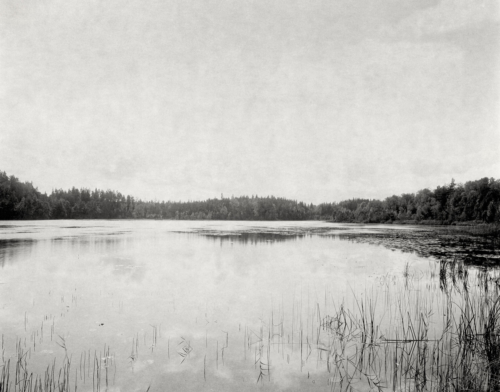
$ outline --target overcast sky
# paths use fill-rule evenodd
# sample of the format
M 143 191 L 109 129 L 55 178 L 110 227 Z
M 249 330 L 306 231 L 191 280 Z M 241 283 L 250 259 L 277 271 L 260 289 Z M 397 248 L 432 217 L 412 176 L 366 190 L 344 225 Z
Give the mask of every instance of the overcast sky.
M 498 0 L 252 0 L 125 0 L 0 0 L 0 169 L 35 184 L 42 191 L 73 186 L 116 190 L 145 199 L 188 200 L 235 195 L 276 195 L 316 203 L 356 197 L 379 198 L 449 183 L 453 177 L 458 182 L 488 177 L 500 178 L 500 37 Z

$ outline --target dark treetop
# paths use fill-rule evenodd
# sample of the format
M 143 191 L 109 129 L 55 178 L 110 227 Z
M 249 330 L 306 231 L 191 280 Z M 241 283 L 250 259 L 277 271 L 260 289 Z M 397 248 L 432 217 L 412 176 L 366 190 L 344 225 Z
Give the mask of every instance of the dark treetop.
M 0 220 L 37 219 L 145 219 L 202 219 L 225 220 L 307 220 L 318 219 L 339 222 L 386 223 L 393 222 L 449 224 L 455 222 L 465 222 L 474 221 L 496 223 L 500 222 L 500 180 L 484 178 L 462 184 L 451 183 L 432 190 L 424 189 L 414 193 L 388 197 L 384 200 L 354 199 L 315 205 L 282 198 L 270 197 L 246 196 L 185 202 L 143 201 L 116 191 L 91 190 L 87 189 L 53 190 L 50 195 L 40 193 L 32 183 L 20 181 L 15 177 L 0 171 Z

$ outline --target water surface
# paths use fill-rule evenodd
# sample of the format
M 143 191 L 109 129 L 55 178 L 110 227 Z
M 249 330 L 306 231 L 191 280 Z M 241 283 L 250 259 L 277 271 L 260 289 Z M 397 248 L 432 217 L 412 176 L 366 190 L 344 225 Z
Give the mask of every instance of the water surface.
M 3 222 L 0 228 L 0 325 L 2 333 L 3 367 L 9 360 L 12 368 L 21 351 L 30 373 L 43 375 L 48 367 L 67 371 L 71 389 L 123 391 L 170 390 L 339 390 L 354 387 L 361 391 L 374 389 L 373 379 L 362 372 L 348 383 L 336 366 L 359 353 L 356 345 L 335 349 L 340 325 L 346 331 L 347 319 L 339 320 L 343 311 L 359 322 L 376 318 L 376 338 L 387 339 L 386 333 L 401 334 L 392 321 L 405 309 L 423 301 L 430 312 L 427 336 L 438 336 L 442 331 L 442 313 L 448 298 L 439 278 L 439 266 L 435 258 L 354 241 L 347 235 L 383 231 L 421 230 L 413 227 L 344 225 L 319 222 L 110 221 L 32 221 L 28 222 Z M 379 368 L 378 381 L 388 387 L 392 381 Z

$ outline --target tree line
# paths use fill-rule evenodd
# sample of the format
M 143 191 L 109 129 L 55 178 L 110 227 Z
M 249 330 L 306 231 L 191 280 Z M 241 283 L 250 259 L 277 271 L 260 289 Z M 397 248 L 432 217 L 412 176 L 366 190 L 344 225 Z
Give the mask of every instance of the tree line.
M 67 190 L 57 189 L 48 194 L 42 193 L 30 182 L 22 182 L 14 176 L 9 176 L 4 172 L 0 172 L 0 220 L 57 219 L 145 219 L 214 220 L 328 220 L 336 222 L 379 223 L 390 223 L 395 222 L 449 224 L 456 222 L 486 222 L 491 223 L 500 221 L 500 181 L 489 177 L 459 185 L 452 180 L 450 184 L 439 186 L 435 190 L 424 189 L 417 192 L 388 197 L 384 200 L 354 199 L 316 205 L 299 202 L 285 198 L 246 196 L 183 202 L 167 201 L 144 201 L 110 190 L 71 189 Z

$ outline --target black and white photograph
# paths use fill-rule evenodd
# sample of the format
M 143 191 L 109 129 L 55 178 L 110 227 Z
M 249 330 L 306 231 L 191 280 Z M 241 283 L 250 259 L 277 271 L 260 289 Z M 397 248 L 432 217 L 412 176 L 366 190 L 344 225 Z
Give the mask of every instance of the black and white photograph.
M 500 392 L 500 1 L 487 0 L 0 0 L 0 392 L 161 392 L 165 391 L 402 392 Z

